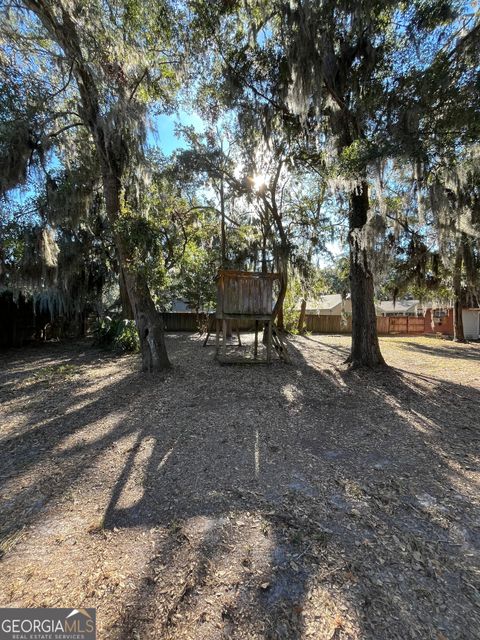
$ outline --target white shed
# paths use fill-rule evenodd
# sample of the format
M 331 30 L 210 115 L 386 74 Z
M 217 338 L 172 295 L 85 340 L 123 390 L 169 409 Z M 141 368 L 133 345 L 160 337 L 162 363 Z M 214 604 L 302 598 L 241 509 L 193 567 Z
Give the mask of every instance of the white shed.
M 480 309 L 463 309 L 462 314 L 464 333 L 466 339 L 472 339 L 476 340 L 480 339 Z

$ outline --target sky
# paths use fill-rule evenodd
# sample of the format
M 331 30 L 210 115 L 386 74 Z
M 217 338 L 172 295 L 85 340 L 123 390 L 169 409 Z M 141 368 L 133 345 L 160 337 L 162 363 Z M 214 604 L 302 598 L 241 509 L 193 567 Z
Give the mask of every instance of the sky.
M 152 118 L 152 126 L 147 139 L 149 146 L 156 146 L 167 156 L 177 149 L 188 147 L 183 138 L 175 133 L 175 125 L 192 126 L 200 133 L 205 127 L 205 123 L 198 114 L 181 109 L 179 112 L 171 115 L 165 114 L 157 115 Z

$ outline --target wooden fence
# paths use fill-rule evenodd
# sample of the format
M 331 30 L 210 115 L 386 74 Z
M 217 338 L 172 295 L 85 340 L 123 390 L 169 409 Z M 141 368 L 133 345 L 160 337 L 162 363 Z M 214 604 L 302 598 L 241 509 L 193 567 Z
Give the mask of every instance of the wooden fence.
M 198 317 L 195 313 L 185 312 L 172 312 L 170 313 L 163 313 L 164 324 L 166 331 L 175 332 L 180 332 L 184 331 L 193 332 L 198 331 L 199 327 L 199 322 L 206 322 L 206 314 L 202 314 Z
M 426 329 L 425 317 L 407 317 L 409 316 L 401 317 L 396 317 L 392 316 L 384 318 L 384 319 L 389 321 L 389 333 L 410 334 L 424 334 Z
M 212 313 L 208 314 L 202 313 L 197 316 L 197 313 L 185 312 L 171 312 L 167 313 L 163 313 L 164 324 L 166 331 L 175 332 L 183 332 L 181 331 L 195 332 L 199 330 L 199 327 L 205 327 L 207 322 L 207 318 L 210 317 L 211 326 L 214 327 L 213 320 L 216 314 Z M 237 321 L 239 330 L 245 331 L 254 329 L 254 320 L 242 319 Z
M 423 317 L 392 317 L 377 317 L 377 330 L 380 335 L 397 334 L 419 334 L 428 333 L 432 331 L 429 325 Z M 351 317 L 345 318 L 338 315 L 327 316 L 319 315 L 306 315 L 306 328 L 308 332 L 326 334 L 351 334 Z M 198 316 L 194 313 L 186 312 L 163 313 L 166 331 L 179 332 L 186 331 L 193 332 L 198 331 L 200 325 L 206 326 L 207 314 L 202 314 Z M 253 330 L 254 326 L 253 321 L 243 319 L 238 321 L 240 331 Z M 211 313 L 209 318 L 213 319 L 215 313 Z
M 307 331 L 314 333 L 336 334 L 340 333 L 351 334 L 351 318 L 343 318 L 339 315 L 335 316 L 311 315 L 306 315 L 305 322 Z
M 386 317 L 378 317 L 376 318 L 377 324 L 377 331 L 379 335 L 386 335 L 392 332 L 390 330 L 390 326 L 389 322 L 390 318 Z
M 325 315 L 306 315 L 306 326 L 307 330 L 313 333 L 336 334 L 351 334 L 352 326 L 351 317 L 344 318 L 338 315 L 333 315 L 329 316 Z M 390 332 L 389 323 L 390 318 L 386 317 L 377 317 L 377 330 L 379 334 L 387 334 Z

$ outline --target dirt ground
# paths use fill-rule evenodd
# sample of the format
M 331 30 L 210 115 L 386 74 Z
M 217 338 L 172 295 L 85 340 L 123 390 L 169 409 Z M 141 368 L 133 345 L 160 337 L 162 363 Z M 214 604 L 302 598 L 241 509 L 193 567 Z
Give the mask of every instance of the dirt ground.
M 222 366 L 213 360 L 213 345 L 203 349 L 200 337 L 186 334 L 167 337 L 174 371 L 163 380 L 138 373 L 138 356 L 115 356 L 92 348 L 88 343 L 58 344 L 7 352 L 0 357 L 0 606 L 96 607 L 100 639 L 221 640 L 326 639 L 451 640 L 480 638 L 478 445 L 480 396 L 480 344 L 459 345 L 439 339 L 394 337 L 380 339 L 390 370 L 347 372 L 341 364 L 350 346 L 348 336 L 313 336 L 289 339 L 292 365 L 275 362 L 270 366 Z

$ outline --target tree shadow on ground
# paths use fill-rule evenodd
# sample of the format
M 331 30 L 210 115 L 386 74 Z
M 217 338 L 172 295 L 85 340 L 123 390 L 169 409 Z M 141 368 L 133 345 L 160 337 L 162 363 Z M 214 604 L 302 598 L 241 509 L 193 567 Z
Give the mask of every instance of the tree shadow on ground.
M 124 429 L 117 429 L 116 416 L 127 409 L 133 397 L 132 380 L 138 379 L 138 374 L 128 372 L 95 391 L 85 390 L 83 381 L 45 376 L 41 374 L 42 369 L 58 367 L 72 362 L 76 370 L 95 368 L 109 362 L 120 362 L 114 356 L 88 348 L 78 349 L 74 346 L 58 357 L 58 346 L 45 345 L 44 355 L 35 359 L 38 366 L 30 367 L 21 362 L 18 368 L 13 368 L 12 380 L 8 380 L 7 368 L 3 370 L 0 397 L 7 404 L 14 394 L 21 393 L 25 403 L 22 409 L 22 425 L 15 430 L 4 429 L 0 432 L 2 452 L 0 475 L 0 494 L 2 498 L 2 508 L 0 520 L 0 538 L 7 539 L 33 522 L 49 502 L 59 498 L 83 475 L 87 475 L 104 451 L 134 427 L 127 423 Z M 10 409 L 4 406 L 2 416 L 6 425 L 18 415 L 18 408 Z M 99 422 L 103 426 L 92 441 L 90 430 Z
M 412 351 L 431 356 L 451 359 L 476 360 L 480 360 L 480 351 L 475 348 L 469 348 L 468 343 L 461 343 L 465 346 L 453 346 L 459 343 L 446 342 L 443 344 L 438 344 L 438 339 L 432 337 L 432 344 L 428 345 L 423 343 L 401 340 L 397 340 L 403 347 Z
M 469 395 L 474 403 L 479 399 L 477 392 L 449 383 L 437 383 L 433 389 L 414 377 L 408 378 L 394 370 L 348 372 L 336 369 L 313 370 L 298 349 L 291 345 L 297 370 L 285 378 L 277 369 L 267 395 L 260 399 L 253 390 L 246 398 L 235 394 L 235 414 L 222 425 L 208 419 L 226 400 L 219 394 L 192 403 L 197 413 L 206 418 L 206 428 L 197 423 L 187 435 L 152 450 L 145 472 L 145 494 L 130 507 L 117 507 L 134 464 L 134 452 L 116 486 L 104 520 L 107 527 L 124 527 L 173 522 L 185 523 L 200 517 L 215 522 L 235 512 L 257 513 L 272 526 L 269 571 L 261 574 L 266 593 L 256 584 L 256 593 L 243 594 L 227 614 L 236 625 L 235 611 L 244 612 L 246 598 L 255 612 L 258 637 L 304 637 L 303 612 L 308 619 L 306 595 L 315 591 L 317 577 L 332 570 L 329 620 L 341 636 L 343 607 L 356 612 L 355 623 L 364 638 L 395 637 L 391 622 L 398 624 L 398 637 L 418 637 L 418 633 L 463 633 L 465 616 L 474 610 L 470 585 L 474 580 L 465 555 L 477 549 L 473 536 L 475 516 L 451 477 L 464 484 L 462 469 L 470 459 L 465 447 L 465 431 L 472 433 L 474 423 L 457 425 L 458 415 L 454 397 Z M 171 637 L 184 637 L 187 623 L 175 622 L 175 615 L 193 624 L 186 612 L 196 608 L 206 583 L 203 579 L 189 586 L 187 596 L 175 604 L 175 614 L 167 616 Z M 251 420 L 261 432 L 262 447 L 268 451 L 269 469 L 255 475 L 255 446 Z M 280 398 L 285 410 L 282 422 L 267 426 L 269 401 Z M 254 403 L 265 408 L 259 420 L 248 415 Z M 292 570 L 284 560 L 290 556 L 304 558 Z M 149 606 L 141 590 L 136 611 Z M 277 590 L 280 596 L 274 608 L 267 592 Z M 455 585 L 453 592 L 441 575 L 444 571 Z M 429 607 L 439 606 L 438 616 L 431 612 L 425 623 Z M 155 604 L 159 597 L 152 588 L 148 596 Z M 431 592 L 441 599 L 436 604 L 425 595 Z M 139 624 L 136 614 L 126 635 Z M 167 464 L 163 479 L 157 472 Z M 455 524 L 460 511 L 463 525 Z M 342 423 L 348 417 L 349 429 Z M 454 472 L 447 463 L 458 466 Z
M 303 340 L 308 341 L 316 345 L 320 345 L 324 349 L 328 351 L 342 355 L 346 359 L 350 354 L 350 347 L 331 344 L 320 340 L 317 334 L 315 337 L 306 335 L 302 336 Z M 334 337 L 344 337 L 339 335 L 337 336 L 331 336 Z
M 55 501 L 69 487 L 87 483 L 97 464 L 121 440 L 129 443 L 114 477 L 103 477 L 108 495 L 101 531 L 157 530 L 155 544 L 141 574 L 127 611 L 109 628 L 108 637 L 215 638 L 304 638 L 313 633 L 320 638 L 404 638 L 468 637 L 476 619 L 472 558 L 478 558 L 473 487 L 475 416 L 464 411 L 465 403 L 477 404 L 480 399 L 477 389 L 391 370 L 347 372 L 340 365 L 344 354 L 319 341 L 299 338 L 289 342 L 293 365 L 275 364 L 270 368 L 221 367 L 212 360 L 213 348 L 201 349 L 201 341 L 176 337 L 172 357 L 178 368 L 164 384 L 129 372 L 105 386 L 67 420 L 62 415 L 8 443 L 11 458 L 9 470 L 22 477 L 27 488 L 46 493 L 46 501 Z M 32 426 L 44 416 L 36 404 L 27 419 Z M 31 524 L 42 514 L 42 507 L 26 516 Z

